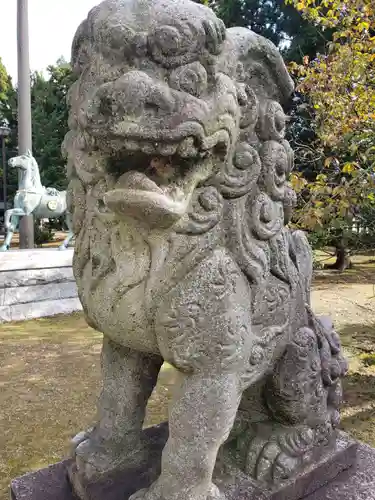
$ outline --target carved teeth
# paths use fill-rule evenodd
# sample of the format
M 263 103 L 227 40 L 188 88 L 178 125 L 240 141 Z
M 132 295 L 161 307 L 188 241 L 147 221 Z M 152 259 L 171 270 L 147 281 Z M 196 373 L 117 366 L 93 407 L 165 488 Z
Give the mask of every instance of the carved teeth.
M 140 148 L 142 152 L 146 154 L 151 155 L 156 153 L 156 149 L 155 146 L 150 143 L 143 143 Z
M 140 144 L 135 141 L 127 140 L 123 142 L 127 150 L 132 151 L 138 151 L 140 148 Z
M 184 139 L 178 148 L 178 154 L 183 158 L 189 158 L 197 156 L 197 149 L 194 145 L 194 139 L 191 137 L 187 137 L 189 138 Z
M 158 152 L 163 156 L 173 156 L 176 152 L 178 145 L 179 144 L 164 144 L 158 146 Z
M 153 155 L 158 154 L 167 157 L 175 155 L 176 153 L 182 158 L 193 158 L 204 152 L 211 150 L 219 144 L 227 146 L 229 142 L 229 133 L 225 130 L 221 129 L 210 136 L 203 139 L 199 148 L 195 147 L 195 138 L 192 136 L 188 136 L 179 143 L 164 143 L 147 141 L 137 142 L 136 140 L 126 139 L 122 144 L 127 150 L 132 152 L 141 151 L 148 155 Z

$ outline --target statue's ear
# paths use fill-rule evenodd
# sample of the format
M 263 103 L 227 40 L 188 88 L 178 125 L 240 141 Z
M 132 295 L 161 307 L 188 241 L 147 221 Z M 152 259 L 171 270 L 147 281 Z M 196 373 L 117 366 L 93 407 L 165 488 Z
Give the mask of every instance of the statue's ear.
M 272 100 L 278 102 L 282 105 L 287 103 L 294 89 L 294 85 L 285 65 L 282 57 L 276 46 L 270 41 L 246 28 L 229 28 L 227 31 L 228 38 L 231 39 L 236 49 L 238 61 L 240 62 L 239 68 L 241 68 L 239 81 L 245 83 L 254 90 L 257 97 Z

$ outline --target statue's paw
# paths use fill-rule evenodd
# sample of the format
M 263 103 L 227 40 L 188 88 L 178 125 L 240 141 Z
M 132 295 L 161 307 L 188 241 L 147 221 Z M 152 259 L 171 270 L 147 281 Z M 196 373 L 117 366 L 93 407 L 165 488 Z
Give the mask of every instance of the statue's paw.
M 67 248 L 68 247 L 63 244 L 59 246 L 58 249 L 59 250 L 66 250 Z
M 74 454 L 77 447 L 80 443 L 88 439 L 89 439 L 90 436 L 94 429 L 95 428 L 89 428 L 88 430 L 82 431 L 76 435 L 72 438 L 71 443 L 72 453 Z
M 275 483 L 289 479 L 297 469 L 300 461 L 295 457 L 288 456 L 287 454 L 282 452 L 281 448 L 275 443 L 268 443 L 264 448 L 260 456 L 256 467 L 257 471 L 257 479 L 260 481 L 274 484 Z
M 148 455 L 147 448 L 140 444 L 137 448 L 133 444 L 128 446 L 124 443 L 104 442 L 96 441 L 91 431 L 78 434 L 74 439 L 76 442 L 74 452 L 75 460 L 78 473 L 87 480 L 94 480 L 113 472 L 142 465 L 147 459 Z
M 110 449 L 106 449 L 103 445 L 96 443 L 86 435 L 86 438 L 83 437 L 83 432 L 80 437 L 78 434 L 80 441 L 76 446 L 74 451 L 77 470 L 79 474 L 87 480 L 97 479 L 103 475 L 111 472 L 117 469 L 120 464 L 120 460 Z
M 0 247 L 0 252 L 4 252 L 8 251 L 8 247 L 7 245 L 3 245 L 1 246 Z
M 274 484 L 293 477 L 305 463 L 314 444 L 314 432 L 307 427 L 295 428 L 281 428 L 274 433 L 272 432 L 266 437 L 255 436 L 248 449 L 246 467 L 246 472 L 257 480 L 270 484 Z
M 208 495 L 207 496 L 207 500 L 226 500 L 226 498 L 223 492 L 220 491 L 220 490 L 215 484 L 211 483 L 211 484 Z

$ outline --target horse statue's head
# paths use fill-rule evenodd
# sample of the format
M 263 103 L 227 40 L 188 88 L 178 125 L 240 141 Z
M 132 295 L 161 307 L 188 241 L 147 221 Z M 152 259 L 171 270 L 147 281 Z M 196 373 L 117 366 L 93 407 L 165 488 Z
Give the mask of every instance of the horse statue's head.
M 30 150 L 27 150 L 25 154 L 11 158 L 8 163 L 11 168 L 15 168 L 19 170 L 22 174 L 19 183 L 19 189 L 32 189 L 38 191 L 42 189 L 38 164 L 37 163 Z
M 11 158 L 8 163 L 11 168 L 16 168 L 22 170 L 28 170 L 34 167 L 34 165 L 36 162 L 30 150 L 27 150 L 25 154 Z

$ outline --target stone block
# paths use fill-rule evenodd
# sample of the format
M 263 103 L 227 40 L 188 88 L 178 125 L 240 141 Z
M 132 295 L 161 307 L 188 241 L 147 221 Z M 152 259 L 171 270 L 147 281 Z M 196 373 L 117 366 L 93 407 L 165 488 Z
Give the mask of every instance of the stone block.
M 77 290 L 75 282 L 68 282 L 66 283 L 52 283 L 39 285 L 11 287 L 3 289 L 3 300 L 0 293 L 0 306 L 4 306 L 8 305 L 37 303 L 43 301 L 59 300 L 69 298 L 77 298 Z
M 0 259 L 0 322 L 18 321 L 59 314 L 66 314 L 82 309 L 78 296 L 72 269 L 73 248 L 62 252 L 56 249 L 36 249 L 32 250 L 19 250 L 2 253 Z
M 71 267 L 74 249 L 68 249 L 64 251 L 60 251 L 54 247 L 50 249 L 12 250 L 1 254 L 0 263 L 0 274 L 2 271 L 32 269 L 41 269 L 61 267 Z
M 41 285 L 49 283 L 55 283 L 74 282 L 74 277 L 71 265 L 70 267 L 64 267 L 40 269 L 27 269 L 15 271 L 16 270 L 2 271 L 0 273 L 0 288 L 6 288 L 22 286 Z
M 358 449 L 357 460 L 353 466 L 345 471 L 341 472 L 345 453 L 336 462 L 337 471 L 327 485 L 327 472 L 322 465 L 316 476 L 304 479 L 298 478 L 282 496 L 258 491 L 250 481 L 242 481 L 237 478 L 237 484 L 227 485 L 225 491 L 228 500 L 283 500 L 295 498 L 309 500 L 375 500 L 375 450 L 365 445 L 360 445 Z M 11 484 L 11 499 L 16 500 L 75 500 L 68 480 L 67 471 L 72 465 L 72 460 L 66 460 L 49 467 L 14 479 Z M 158 472 L 159 467 L 156 463 L 150 470 L 150 462 L 142 470 L 132 471 L 127 474 L 122 473 L 115 477 L 110 478 L 89 490 L 88 499 L 96 500 L 127 500 L 133 492 L 143 487 L 147 487 Z M 158 436 L 159 429 L 154 436 L 154 454 L 150 453 L 150 458 L 156 459 L 158 454 L 157 449 L 165 440 L 166 436 L 162 436 L 160 442 Z M 352 454 L 354 448 L 348 447 L 349 453 L 346 459 Z M 147 432 L 156 432 L 154 427 Z M 335 467 L 333 459 L 331 473 Z
M 307 497 L 316 491 L 321 489 L 339 476 L 344 471 L 350 469 L 355 466 L 357 459 L 358 443 L 341 432 L 335 444 L 335 448 L 317 463 L 314 463 L 297 476 L 279 484 L 273 489 L 265 487 L 244 475 L 242 479 L 238 474 L 226 477 L 220 474 L 216 480 L 217 483 L 226 494 L 228 499 L 233 500 L 240 498 L 244 500 L 252 500 L 253 498 L 265 500 L 299 500 Z
M 7 306 L 0 306 L 0 322 L 16 321 L 20 321 L 49 316 L 53 316 L 59 314 L 68 314 L 82 309 L 81 303 L 77 297 L 73 298 L 69 298 L 61 300 L 45 300 L 43 301 L 25 304 L 15 304 Z

